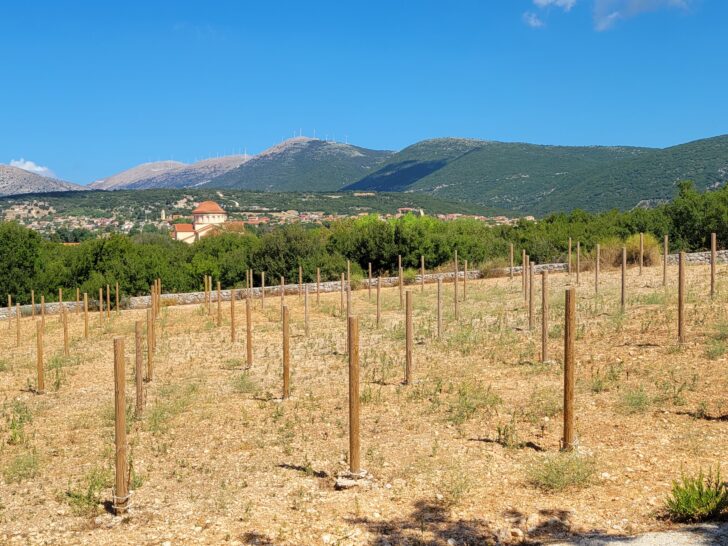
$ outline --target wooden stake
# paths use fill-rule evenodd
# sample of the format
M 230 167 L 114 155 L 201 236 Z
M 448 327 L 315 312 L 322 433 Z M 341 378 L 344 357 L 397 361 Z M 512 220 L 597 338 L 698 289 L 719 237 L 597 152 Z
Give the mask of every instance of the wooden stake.
M 403 276 L 402 259 L 401 255 L 398 255 L 398 267 L 399 287 L 400 309 L 403 309 L 404 304 L 403 299 L 404 287 Z
M 380 325 L 381 311 L 381 300 L 380 296 L 381 290 L 381 276 L 382 275 L 378 276 L 376 291 L 376 326 L 378 329 Z
M 581 242 L 577 241 L 576 260 L 576 281 L 577 287 L 580 283 L 580 243 Z
M 360 470 L 360 422 L 359 415 L 360 405 L 359 382 L 359 338 L 358 317 L 350 316 L 348 319 L 348 336 L 349 374 L 349 451 L 350 473 L 358 473 Z
M 37 322 L 36 325 L 37 349 L 37 385 L 36 394 L 44 394 L 44 366 L 43 343 L 43 338 L 44 330 L 42 322 Z
M 548 270 L 544 269 L 542 272 L 542 308 L 541 335 L 542 339 L 541 362 L 544 363 L 548 361 L 548 315 L 549 311 L 548 300 Z
M 137 417 L 142 415 L 144 403 L 143 378 L 143 321 L 139 320 L 135 322 L 135 376 L 136 398 L 136 404 L 135 413 Z
M 424 255 L 422 255 L 421 258 L 420 271 L 421 269 L 421 292 L 424 293 L 425 283 L 425 262 Z
M 129 497 L 128 488 L 127 448 L 126 433 L 125 371 L 124 344 L 124 337 L 115 337 L 114 342 L 115 401 L 115 484 L 112 504 L 116 515 L 124 514 L 127 510 Z
M 317 306 L 319 305 L 320 301 L 320 268 L 317 267 L 316 272 L 316 302 Z
M 235 312 L 235 290 L 233 287 L 230 291 L 230 312 L 231 334 L 231 342 L 234 343 L 236 342 L 236 335 Z
M 283 386 L 282 399 L 288 399 L 290 395 L 290 374 L 289 329 L 289 311 L 287 305 L 283 305 L 283 309 L 282 313 L 283 319 L 282 323 L 283 343 L 282 351 L 283 351 Z
M 597 242 L 595 252 L 595 295 L 598 294 L 599 288 L 599 283 L 600 261 L 600 246 Z
M 346 316 L 344 311 L 345 305 L 345 273 L 343 272 L 341 273 L 340 288 L 340 314 L 343 318 Z
M 41 295 L 41 321 L 43 328 L 45 325 L 45 316 L 46 312 L 45 300 L 44 295 Z
M 406 350 L 405 371 L 404 384 L 410 384 L 412 379 L 413 359 L 413 335 L 412 312 L 412 294 L 410 290 L 406 290 L 406 295 Z
M 570 236 L 568 239 L 568 254 L 567 269 L 567 273 L 570 275 L 572 272 L 572 239 Z
M 88 294 L 84 293 L 83 301 L 84 313 L 84 338 L 88 340 L 89 330 L 89 325 L 88 302 Z
M 442 328 L 442 278 L 438 276 L 437 283 L 437 338 L 441 340 Z
M 456 249 L 454 252 L 454 309 L 455 321 L 459 320 L 459 299 L 458 295 L 459 277 L 459 272 L 457 251 Z
M 151 308 L 147 312 L 147 374 L 146 378 L 147 382 L 151 382 L 153 378 L 154 343 L 154 322 Z
M 526 257 L 527 257 L 525 249 L 522 249 L 521 275 L 522 287 L 522 292 L 525 300 L 526 288 L 526 273 L 527 275 L 526 266 Z
M 371 302 L 372 290 L 372 266 L 371 262 L 368 262 L 368 296 L 369 302 Z M 318 304 L 318 299 L 317 302 Z
M 639 235 L 639 275 L 642 275 L 643 270 L 644 256 L 644 233 L 640 232 Z
M 716 233 L 714 231 L 711 235 L 711 259 L 710 266 L 711 264 L 710 273 L 711 278 L 710 283 L 710 293 L 711 297 L 715 297 L 716 279 L 716 269 L 717 247 Z
M 529 286 L 530 280 L 530 257 L 528 254 L 525 256 L 524 269 L 524 301 L 528 301 Z
M 347 266 L 346 277 L 347 283 L 350 283 L 351 279 L 351 267 L 350 260 L 347 260 Z
M 564 352 L 564 414 L 562 449 L 569 451 L 573 449 L 574 445 L 574 397 L 575 379 L 574 344 L 576 333 L 576 289 L 572 287 L 566 290 L 565 307 Z
M 667 268 L 668 246 L 669 242 L 667 233 L 666 235 L 665 233 L 663 243 L 663 286 L 666 287 L 667 285 Z
M 34 321 L 36 316 L 35 301 L 35 295 L 34 290 L 31 290 L 31 315 L 33 319 Z
M 528 305 L 528 313 L 529 331 L 533 331 L 535 319 L 535 307 L 534 288 L 534 284 L 533 280 L 534 276 L 534 264 L 529 261 L 529 282 Z
M 304 327 L 305 335 L 308 336 L 309 332 L 309 308 L 308 304 L 309 296 L 309 290 L 308 286 L 304 286 Z
M 217 325 L 219 328 L 222 324 L 222 311 L 221 284 L 218 279 L 216 286 L 217 290 Z
M 678 339 L 680 344 L 685 343 L 685 312 L 684 308 L 685 292 L 685 252 L 681 251 L 679 255 L 678 299 Z
M 509 254 L 509 280 L 513 281 L 512 280 L 513 278 L 514 260 L 514 247 L 513 243 L 510 243 Z
M 621 273 L 621 311 L 624 312 L 626 308 L 626 263 L 627 261 L 626 248 L 624 245 L 622 248 Z
M 280 299 L 281 309 L 285 304 L 285 280 L 284 276 L 280 276 Z
M 250 298 L 246 298 L 246 348 L 247 366 L 251 367 L 253 363 L 253 357 L 252 334 L 252 321 L 251 302 Z
M 68 357 L 70 353 L 69 350 L 69 342 L 68 321 L 67 312 L 65 308 L 61 311 L 62 315 L 63 328 L 64 348 L 64 357 Z

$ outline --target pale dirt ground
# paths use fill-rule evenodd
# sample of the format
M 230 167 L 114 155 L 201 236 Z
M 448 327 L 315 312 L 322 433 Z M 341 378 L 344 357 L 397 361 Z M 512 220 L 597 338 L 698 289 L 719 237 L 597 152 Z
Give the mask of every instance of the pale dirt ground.
M 302 300 L 288 295 L 292 321 L 292 399 L 280 402 L 281 343 L 278 298 L 268 297 L 264 312 L 255 301 L 254 364 L 240 390 L 235 387 L 245 360 L 244 303 L 237 303 L 239 342 L 229 342 L 228 304 L 223 305 L 224 326 L 218 328 L 200 306 L 166 308 L 160 323 L 154 382 L 148 384 L 145 414 L 130 424 L 131 459 L 138 478 L 131 511 L 123 520 L 105 513 L 102 503 L 110 499 L 113 474 L 113 336 L 123 335 L 126 341 L 128 399 L 133 401 L 133 322 L 143 318 L 144 311 L 125 311 L 100 329 L 97 315 L 91 314 L 92 338 L 84 341 L 82 317 L 71 316 L 72 357 L 47 374 L 47 394 L 37 395 L 27 388 L 35 384 L 35 328 L 30 318 L 22 320 L 22 348 L 15 348 L 15 332 L 0 324 L 0 401 L 4 413 L 0 427 L 0 544 L 414 544 L 488 544 L 502 539 L 538 542 L 595 532 L 604 539 L 678 527 L 658 518 L 671 483 L 682 472 L 728 464 L 728 370 L 723 337 L 728 336 L 728 269 L 719 269 L 719 297 L 712 302 L 707 295 L 708 267 L 689 267 L 688 339 L 684 348 L 676 344 L 676 269 L 671 267 L 667 296 L 661 285 L 661 268 L 630 269 L 628 312 L 619 315 L 619 272 L 603 272 L 599 298 L 595 298 L 591 273 L 583 272 L 579 286 L 576 408 L 579 451 L 592 459 L 596 471 L 588 486 L 546 493 L 529 482 L 530 470 L 558 453 L 561 428 L 563 290 L 569 276 L 551 273 L 551 364 L 539 364 L 540 326 L 528 333 L 519 278 L 469 281 L 459 323 L 452 318 L 452 285 L 444 285 L 446 330 L 441 341 L 434 339 L 436 285 L 412 286 L 415 298 L 415 383 L 403 387 L 404 330 L 397 289 L 383 289 L 383 324 L 377 330 L 366 289 L 353 294 L 353 306 L 361 321 L 362 462 L 374 477 L 372 488 L 334 491 L 334 476 L 347 467 L 347 367 L 344 320 L 339 316 L 339 293 L 322 295 L 318 308 L 312 295 L 310 335 L 304 336 Z M 46 361 L 63 348 L 58 317 L 47 318 Z M 28 409 L 33 419 L 14 437 L 10 421 L 19 404 Z M 497 426 L 513 425 L 519 445 L 507 448 L 497 442 Z M 625 396 L 641 387 L 645 403 L 640 413 L 626 413 Z M 18 461 L 35 452 L 38 467 L 18 478 Z M 87 492 L 96 475 L 90 506 L 72 502 L 69 493 Z M 540 282 L 534 291 L 540 303 Z

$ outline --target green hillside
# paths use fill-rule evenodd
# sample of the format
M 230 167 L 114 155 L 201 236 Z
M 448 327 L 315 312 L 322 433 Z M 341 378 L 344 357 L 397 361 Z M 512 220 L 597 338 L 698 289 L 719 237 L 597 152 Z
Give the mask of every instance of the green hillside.
M 335 191 L 367 175 L 380 167 L 393 152 L 367 149 L 346 144 L 307 138 L 295 138 L 286 141 L 262 153 L 235 169 L 210 181 L 204 186 L 219 188 L 230 188 L 265 191 Z
M 665 149 L 622 147 L 584 147 L 552 146 L 453 139 L 439 139 L 424 141 L 409 147 L 394 155 L 378 170 L 344 189 L 367 189 L 424 192 L 444 198 L 472 202 L 522 213 L 542 214 L 579 208 L 596 211 L 615 207 L 625 209 L 646 203 L 650 204 L 674 196 L 678 179 L 693 179 L 699 189 L 711 188 L 721 185 L 728 179 L 728 135 L 693 142 Z

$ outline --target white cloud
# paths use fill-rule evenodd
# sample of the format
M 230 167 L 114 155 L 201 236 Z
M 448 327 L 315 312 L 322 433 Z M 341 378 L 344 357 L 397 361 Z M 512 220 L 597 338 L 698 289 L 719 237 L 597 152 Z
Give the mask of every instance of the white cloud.
M 540 8 L 546 8 L 551 6 L 555 6 L 561 8 L 565 11 L 570 11 L 575 5 L 577 0 L 533 0 L 534 5 L 538 6 Z
M 594 22 L 596 30 L 603 31 L 613 27 L 618 20 L 629 18 L 644 13 L 658 10 L 664 8 L 668 8 L 689 9 L 692 0 L 595 0 L 594 5 Z
M 19 168 L 42 176 L 51 177 L 55 176 L 52 170 L 47 167 L 39 165 L 32 161 L 22 158 L 18 160 L 14 159 L 10 161 L 9 165 L 13 167 Z
M 544 26 L 544 22 L 540 19 L 536 13 L 532 12 L 525 12 L 523 15 L 523 20 L 525 24 L 532 28 L 540 28 Z

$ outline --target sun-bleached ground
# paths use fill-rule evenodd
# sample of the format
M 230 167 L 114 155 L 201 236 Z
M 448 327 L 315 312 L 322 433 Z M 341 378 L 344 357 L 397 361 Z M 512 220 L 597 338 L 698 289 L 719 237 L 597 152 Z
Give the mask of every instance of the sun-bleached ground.
M 532 541 L 591 532 L 616 535 L 671 528 L 659 515 L 672 481 L 681 474 L 728 463 L 728 296 L 727 269 L 719 268 L 718 298 L 708 297 L 708 267 L 688 267 L 687 344 L 677 345 L 676 268 L 670 267 L 669 289 L 662 288 L 661 267 L 628 270 L 628 312 L 619 312 L 619 271 L 603 271 L 599 297 L 595 297 L 592 273 L 582 272 L 578 308 L 576 413 L 582 483 L 559 491 L 544 490 L 535 476 L 558 457 L 561 428 L 564 287 L 571 280 L 567 274 L 550 274 L 550 363 L 540 364 L 540 320 L 529 333 L 520 278 L 469 281 L 458 323 L 453 319 L 452 284 L 444 285 L 445 331 L 440 341 L 435 338 L 435 285 L 414 286 L 414 384 L 404 386 L 404 321 L 397 288 L 382 290 L 382 324 L 376 329 L 374 299 L 364 290 L 353 292 L 354 313 L 360 317 L 362 464 L 374 477 L 371 487 L 336 492 L 333 485 L 337 473 L 347 468 L 348 400 L 345 320 L 340 315 L 338 293 L 311 297 L 311 328 L 304 334 L 302 298 L 286 297 L 291 311 L 292 398 L 281 402 L 281 332 L 279 300 L 269 296 L 264 310 L 254 301 L 254 365 L 245 371 L 245 303 L 237 302 L 238 342 L 230 343 L 229 304 L 224 303 L 222 327 L 199 306 L 164 308 L 160 321 L 154 381 L 146 385 L 145 413 L 129 423 L 130 458 L 133 465 L 133 506 L 125 518 L 114 518 L 104 510 L 113 484 L 113 337 L 125 336 L 128 403 L 133 407 L 134 321 L 143 319 L 145 311 L 125 311 L 100 327 L 97 315 L 91 314 L 91 339 L 83 340 L 83 318 L 71 315 L 71 358 L 59 358 L 63 334 L 57 317 L 48 317 L 45 341 L 47 394 L 35 395 L 35 324 L 23 318 L 21 348 L 15 348 L 15 325 L 0 324 L 0 402 L 4 411 L 0 424 L 0 542 L 14 544 L 412 544 L 483 544 L 499 539 Z M 535 285 L 536 311 L 540 314 L 540 282 Z

